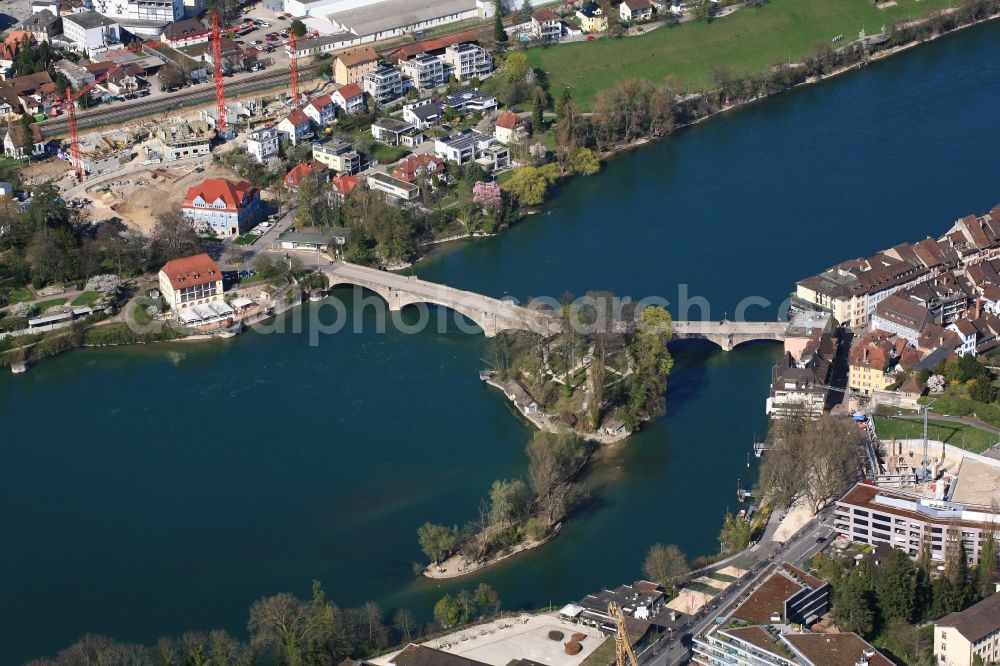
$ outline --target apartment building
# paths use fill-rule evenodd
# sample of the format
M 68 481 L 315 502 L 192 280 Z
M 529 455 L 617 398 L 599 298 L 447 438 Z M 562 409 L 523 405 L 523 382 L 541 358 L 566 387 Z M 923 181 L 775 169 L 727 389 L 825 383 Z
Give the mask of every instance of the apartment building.
M 260 205 L 259 192 L 247 181 L 234 182 L 223 179 L 206 179 L 200 184 L 189 188 L 182 206 L 182 213 L 191 218 L 197 227 L 204 228 L 220 236 L 234 236 L 240 234 L 255 221 L 260 213 Z
M 270 157 L 278 155 L 279 149 L 279 132 L 275 127 L 271 126 L 258 129 L 247 135 L 246 147 L 247 153 L 253 157 L 256 161 L 262 164 L 266 162 Z
M 364 92 L 368 94 L 377 104 L 386 104 L 400 97 L 405 91 L 402 73 L 396 68 L 386 65 L 368 72 L 364 75 L 362 84 Z
M 176 311 L 189 307 L 223 300 L 223 290 L 222 273 L 217 264 L 205 253 L 177 259 L 168 262 L 160 269 L 158 276 L 160 293 L 172 310 Z
M 444 55 L 444 61 L 454 76 L 460 80 L 484 76 L 492 71 L 493 65 L 491 54 L 485 49 L 473 43 L 462 43 L 446 47 Z
M 349 142 L 338 139 L 332 139 L 324 143 L 314 143 L 312 147 L 312 158 L 339 174 L 355 174 L 361 170 L 361 155 L 353 149 L 353 145 Z
M 977 657 L 985 664 L 995 664 L 1000 662 L 1000 592 L 995 592 L 990 596 L 962 611 L 949 614 L 934 624 L 934 652 L 937 663 L 943 666 L 973 666 Z
M 923 496 L 915 492 L 883 488 L 861 483 L 857 484 L 835 503 L 835 528 L 852 541 L 869 544 L 883 543 L 906 552 L 915 559 L 926 544 L 933 560 L 944 562 L 949 548 L 961 540 L 971 564 L 977 564 L 985 535 L 999 516 L 990 507 L 990 497 L 977 489 L 978 478 L 1000 476 L 1000 472 L 987 463 L 966 457 L 962 462 L 956 479 L 950 480 L 943 478 L 936 483 L 933 497 Z M 914 470 L 915 477 L 921 473 Z
M 445 80 L 444 69 L 444 61 L 442 57 L 424 53 L 408 60 L 402 61 L 400 65 L 403 76 L 410 80 L 412 87 L 419 89 L 430 89 L 443 84 Z

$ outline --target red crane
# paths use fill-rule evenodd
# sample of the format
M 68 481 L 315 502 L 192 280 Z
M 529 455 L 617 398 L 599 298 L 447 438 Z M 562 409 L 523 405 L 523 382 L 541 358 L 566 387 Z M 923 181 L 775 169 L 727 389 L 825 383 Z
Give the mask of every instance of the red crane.
M 216 97 L 217 111 L 217 129 L 220 133 L 225 131 L 227 122 L 224 89 L 222 54 L 221 43 L 221 36 L 219 28 L 219 19 L 218 14 L 213 12 L 212 19 L 212 31 L 211 35 L 214 72 L 214 81 Z
M 289 29 L 290 63 L 290 72 L 291 88 L 293 108 L 298 110 L 300 101 L 298 80 L 297 57 L 297 46 L 294 30 Z
M 70 147 L 71 162 L 76 168 L 78 181 L 82 181 L 85 176 L 80 154 L 79 139 L 75 109 L 76 100 L 83 97 L 93 88 L 104 81 L 121 68 L 122 64 L 116 64 L 94 80 L 74 94 L 71 87 L 67 87 L 65 94 L 65 104 L 71 138 Z

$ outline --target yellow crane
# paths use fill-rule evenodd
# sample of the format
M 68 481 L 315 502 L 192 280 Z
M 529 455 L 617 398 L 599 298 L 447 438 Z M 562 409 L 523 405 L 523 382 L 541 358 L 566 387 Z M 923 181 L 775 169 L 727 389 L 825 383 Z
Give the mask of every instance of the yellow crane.
M 608 610 L 609 615 L 614 619 L 616 626 L 616 660 L 617 666 L 626 666 L 626 655 L 630 666 L 638 666 L 637 660 L 631 646 L 631 642 L 625 625 L 624 614 L 616 603 L 613 601 L 609 603 Z

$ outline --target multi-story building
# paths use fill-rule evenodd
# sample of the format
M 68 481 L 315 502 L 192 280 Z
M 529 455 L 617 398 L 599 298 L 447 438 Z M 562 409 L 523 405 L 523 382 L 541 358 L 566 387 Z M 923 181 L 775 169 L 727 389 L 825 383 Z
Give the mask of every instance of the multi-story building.
M 259 192 L 247 181 L 232 182 L 224 179 L 206 179 L 200 184 L 189 188 L 182 206 L 182 212 L 193 220 L 197 228 L 205 228 L 219 236 L 234 236 L 240 234 L 258 218 L 260 213 L 260 205 Z
M 988 463 L 966 457 L 962 462 L 957 477 L 951 481 L 943 478 L 935 486 L 934 497 L 926 497 L 913 492 L 882 488 L 866 484 L 857 484 L 835 503 L 835 528 L 852 541 L 869 544 L 883 543 L 906 552 L 916 558 L 926 546 L 933 561 L 945 562 L 949 547 L 956 547 L 960 539 L 971 564 L 977 564 L 984 540 L 1000 516 L 991 507 L 990 498 L 976 487 L 978 477 L 997 478 L 1000 473 Z M 920 471 L 915 469 L 912 477 L 920 476 Z
M 361 170 L 361 155 L 353 149 L 353 145 L 349 142 L 334 138 L 322 143 L 314 143 L 312 147 L 312 158 L 339 174 L 355 174 Z
M 194 121 L 190 123 L 180 120 L 176 122 L 164 123 L 158 128 L 157 134 L 162 150 L 162 157 L 168 161 L 208 155 L 211 149 L 211 141 L 215 136 L 215 131 L 204 121 Z
M 270 157 L 278 155 L 279 151 L 279 131 L 273 126 L 270 126 L 257 129 L 247 135 L 246 147 L 247 153 L 253 157 L 256 161 L 262 164 Z
M 29 33 L 34 40 L 39 43 L 51 41 L 52 38 L 60 33 L 62 21 L 61 17 L 46 8 L 41 11 L 35 12 L 28 16 L 15 27 L 17 31 Z
M 936 662 L 942 666 L 973 666 L 978 656 L 979 663 L 988 664 L 1000 663 L 1000 592 L 995 592 L 989 596 L 963 611 L 952 613 L 934 623 L 934 641 L 933 650 L 936 657 Z
M 336 90 L 331 96 L 334 102 L 338 105 L 348 114 L 353 114 L 365 111 L 365 103 L 364 92 L 360 86 L 355 83 L 351 83 Z
M 891 666 L 892 662 L 855 633 L 817 633 L 797 632 L 785 627 L 751 625 L 731 627 L 723 626 L 713 627 L 701 637 L 695 639 L 692 663 L 708 666 Z
M 334 80 L 338 85 L 360 84 L 363 80 L 365 74 L 377 68 L 377 55 L 373 48 L 366 46 L 342 53 L 336 57 L 333 69 Z
M 879 329 L 867 334 L 852 344 L 849 354 L 848 364 L 849 366 L 848 387 L 866 396 L 883 389 L 896 381 L 896 374 L 894 370 L 896 363 L 895 345 L 891 340 L 889 334 Z
M 483 92 L 476 88 L 462 88 L 447 96 L 444 101 L 445 107 L 459 113 L 464 113 L 472 111 L 486 112 L 496 109 L 498 105 L 496 97 Z
M 435 154 L 443 159 L 462 165 L 472 161 L 477 161 L 487 168 L 494 169 L 502 168 L 509 165 L 509 150 L 494 138 L 473 129 L 466 129 L 454 134 L 435 139 Z
M 395 165 L 392 172 L 392 176 L 400 180 L 412 183 L 416 182 L 421 175 L 436 176 L 443 180 L 445 172 L 445 164 L 442 159 L 433 155 L 421 154 L 423 155 L 411 155 L 405 158 Z
M 651 19 L 654 9 L 652 3 L 647 0 L 624 0 L 619 6 L 619 14 L 622 21 L 631 22 L 645 21 Z
M 120 25 L 114 21 L 92 11 L 86 11 L 67 15 L 63 17 L 63 31 L 64 37 L 73 43 L 75 50 L 91 57 L 108 50 L 109 46 L 120 42 Z
M 493 67 L 492 58 L 489 52 L 483 48 L 473 43 L 461 43 L 446 47 L 444 55 L 444 61 L 457 79 L 464 80 L 475 77 L 481 77 L 491 72 Z
M 928 309 L 919 303 L 904 296 L 896 294 L 891 294 L 880 302 L 876 307 L 870 318 L 872 329 L 885 331 L 900 336 L 915 345 L 926 326 L 933 323 L 933 315 Z
M 607 16 L 604 15 L 603 9 L 597 1 L 591 1 L 586 4 L 576 11 L 576 16 L 580 21 L 582 31 L 586 33 L 599 33 L 605 31 L 608 27 Z
M 293 146 L 297 145 L 310 133 L 312 126 L 310 118 L 300 109 L 294 109 L 291 113 L 279 122 L 276 127 L 279 133 L 285 135 Z
M 386 65 L 375 69 L 366 73 L 363 78 L 363 89 L 377 104 L 386 104 L 400 97 L 405 91 L 402 74 L 397 68 Z
M 177 311 L 198 305 L 202 305 L 223 300 L 223 282 L 222 273 L 217 264 L 205 253 L 169 261 L 160 269 L 158 276 L 160 293 L 171 310 Z
M 531 33 L 537 39 L 545 42 L 558 41 L 562 35 L 562 25 L 560 17 L 553 10 L 546 8 L 534 10 L 531 16 Z
M 411 201 L 415 199 L 419 196 L 419 187 L 411 183 L 401 180 L 382 172 L 375 171 L 369 174 L 367 181 L 369 189 L 380 191 L 386 194 L 388 200 Z
M 400 63 L 402 75 L 411 81 L 412 87 L 419 89 L 429 89 L 443 84 L 445 80 L 444 71 L 444 61 L 442 57 L 430 55 L 425 53 Z
M 302 184 L 307 181 L 311 181 L 317 184 L 324 184 L 329 181 L 330 174 L 327 166 L 317 160 L 313 159 L 298 164 L 288 171 L 284 179 L 284 185 L 289 191 L 293 192 L 297 191 Z
M 172 47 L 177 48 L 209 42 L 211 32 L 198 18 L 187 18 L 170 24 L 164 29 L 162 40 Z
M 435 126 L 441 121 L 443 110 L 440 105 L 429 99 L 404 105 L 403 110 L 403 121 L 421 129 L 426 129 Z
M 321 128 L 325 127 L 336 120 L 336 105 L 330 95 L 322 95 L 312 100 L 303 107 L 303 111 L 317 128 Z
M 110 18 L 122 19 L 126 25 L 131 21 L 147 22 L 151 24 L 159 24 L 163 26 L 172 22 L 180 20 L 184 17 L 184 5 L 183 0 L 93 0 L 94 10 Z

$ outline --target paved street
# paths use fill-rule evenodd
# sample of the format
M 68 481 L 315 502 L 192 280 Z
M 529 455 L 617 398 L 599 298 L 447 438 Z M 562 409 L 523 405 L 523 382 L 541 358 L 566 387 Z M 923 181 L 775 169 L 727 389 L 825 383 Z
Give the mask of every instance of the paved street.
M 829 506 L 801 530 L 791 541 L 781 544 L 766 540 L 748 550 L 760 560 L 743 579 L 721 593 L 695 617 L 694 625 L 683 634 L 649 648 L 638 656 L 641 662 L 655 666 L 674 666 L 685 663 L 691 658 L 692 640 L 714 622 L 721 611 L 744 591 L 768 563 L 786 561 L 797 565 L 807 560 L 829 543 L 834 531 L 832 527 L 833 517 L 833 507 Z M 816 543 L 819 537 L 826 539 L 821 543 Z M 768 530 L 773 533 L 773 527 L 769 523 Z M 720 561 L 714 568 L 724 564 Z

